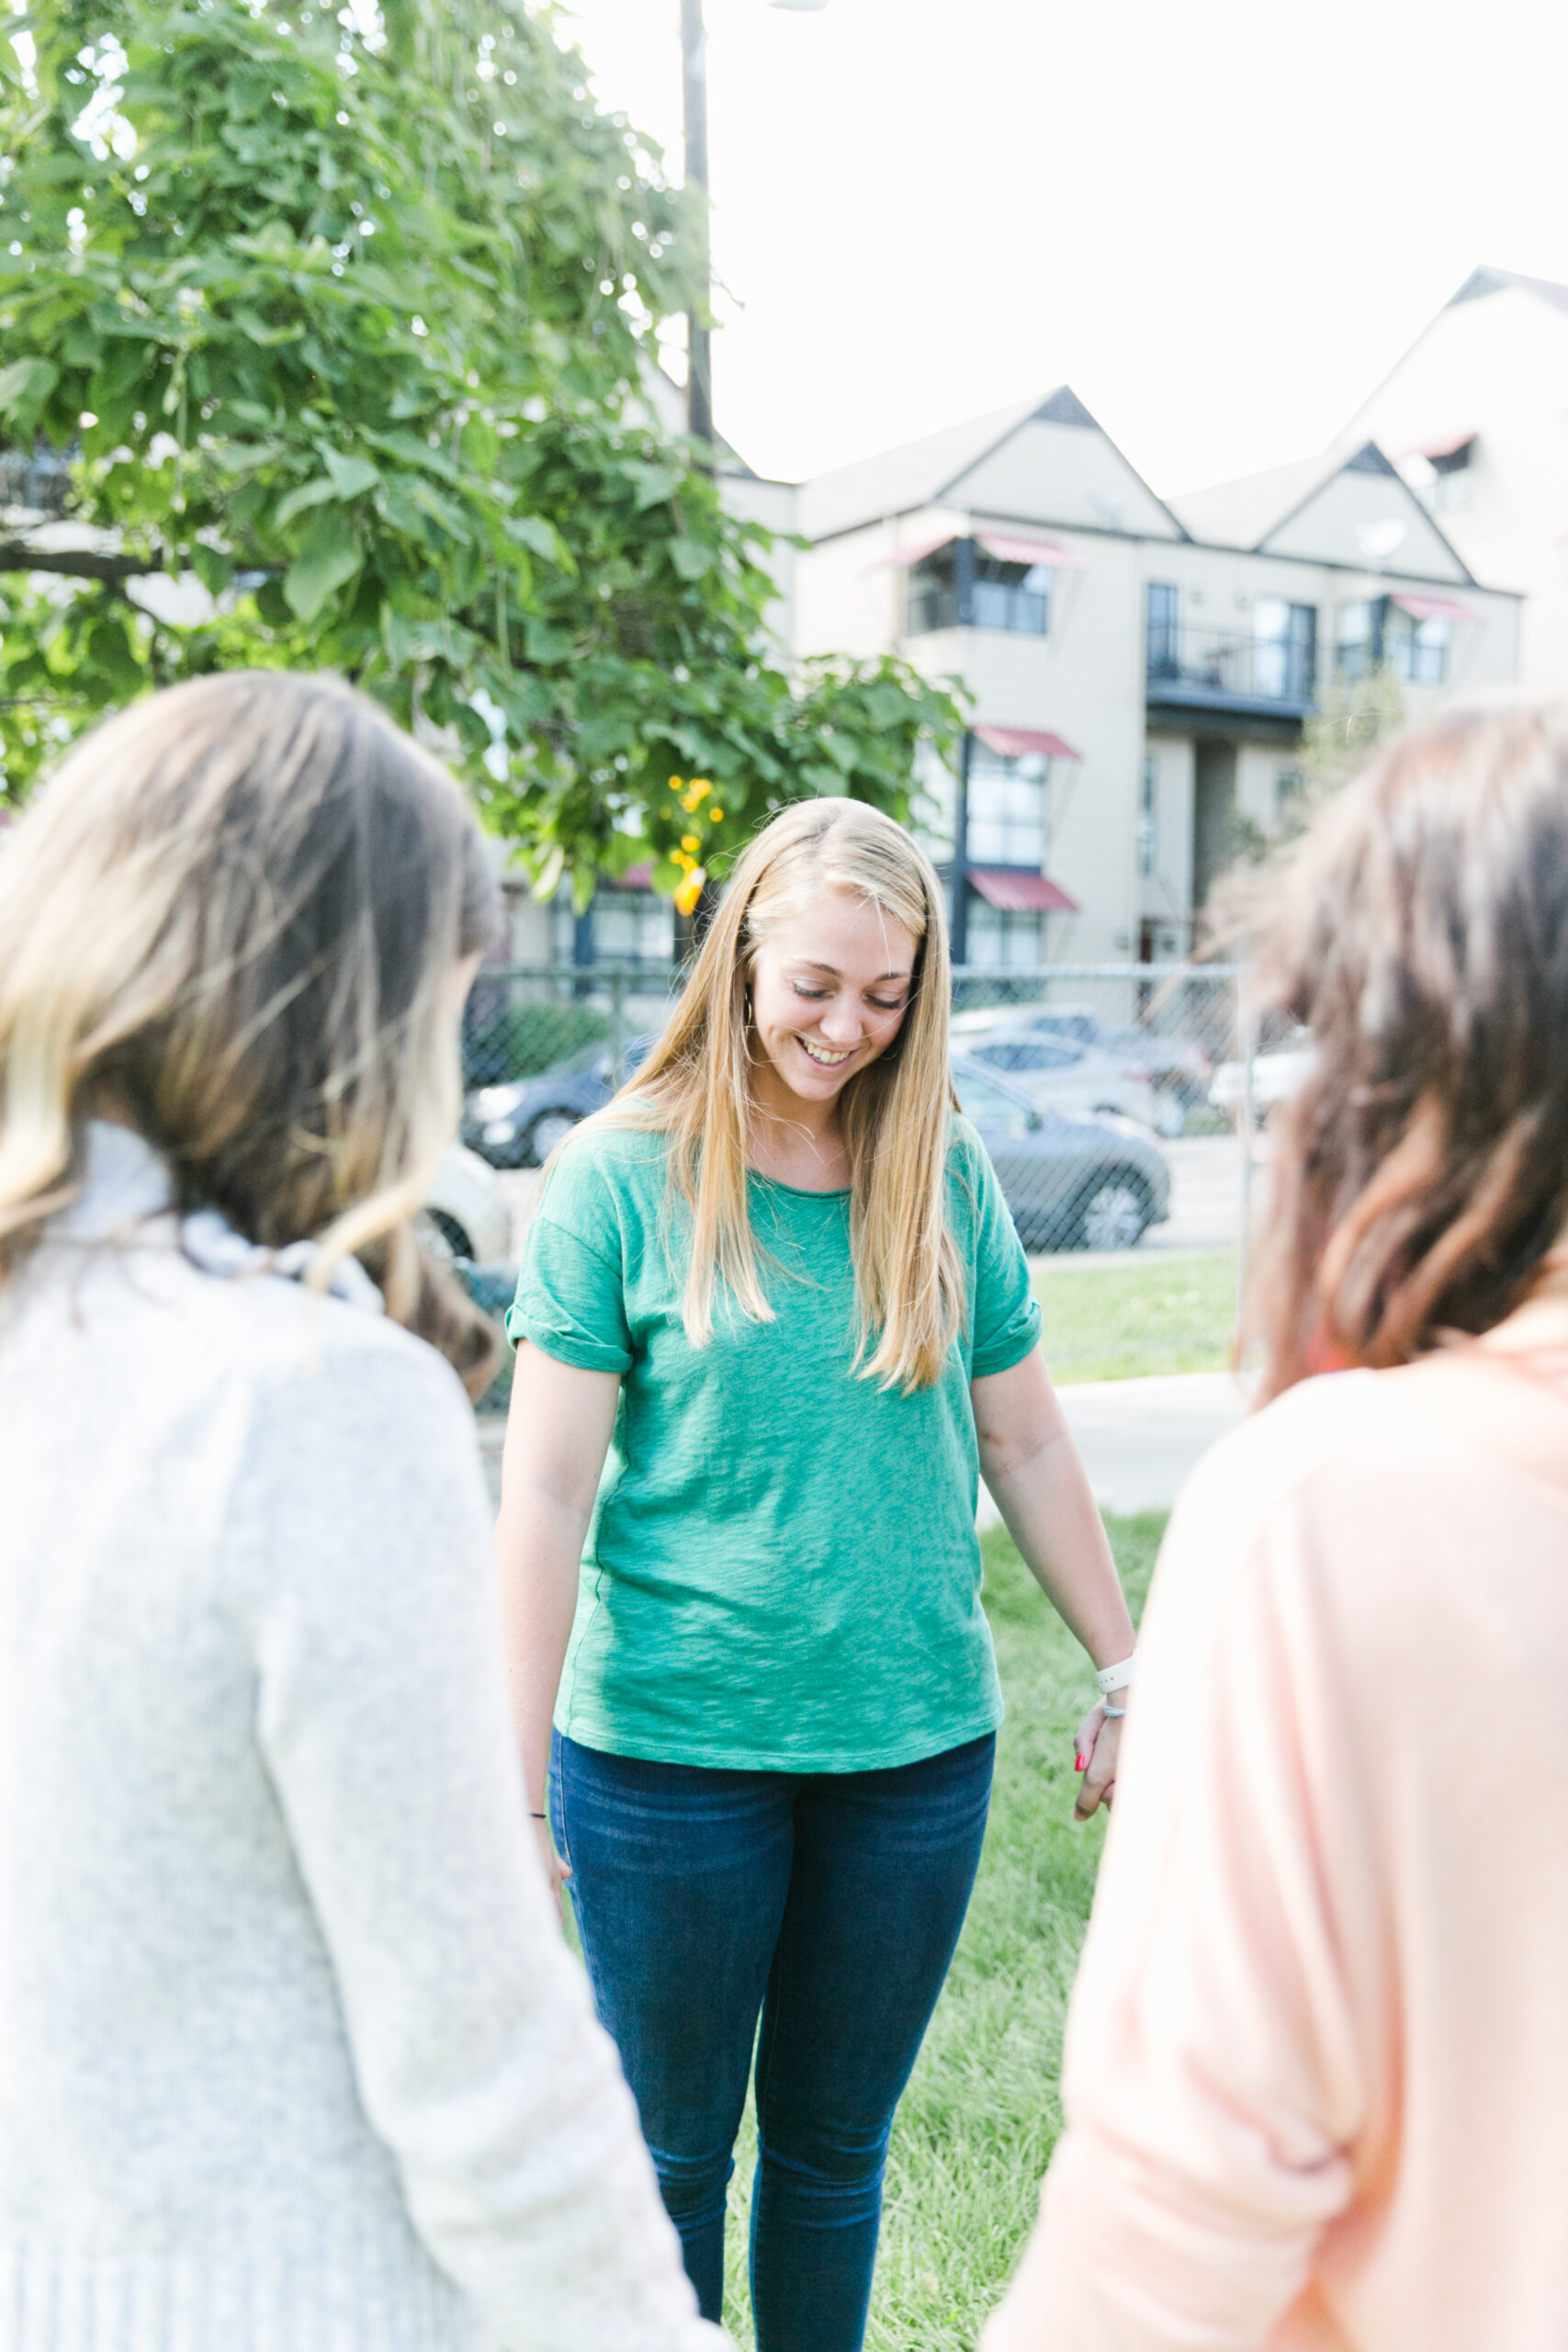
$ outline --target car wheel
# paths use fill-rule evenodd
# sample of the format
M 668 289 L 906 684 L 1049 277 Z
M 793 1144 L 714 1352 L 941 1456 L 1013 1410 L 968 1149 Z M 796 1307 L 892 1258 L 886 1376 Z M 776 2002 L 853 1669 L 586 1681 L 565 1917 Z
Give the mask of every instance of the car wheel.
M 526 1132 L 525 1142 L 533 1163 L 540 1167 L 579 1123 L 578 1115 L 563 1110 L 549 1110 L 540 1114 L 532 1123 Z
M 1081 1197 L 1076 1220 L 1077 1247 L 1099 1251 L 1127 1250 L 1136 1245 L 1150 1221 L 1152 1203 L 1142 1179 L 1130 1170 L 1112 1170 L 1093 1181 Z
M 467 1228 L 458 1218 L 441 1209 L 426 1208 L 416 1220 L 420 1239 L 431 1255 L 444 1261 L 474 1261 L 474 1245 Z

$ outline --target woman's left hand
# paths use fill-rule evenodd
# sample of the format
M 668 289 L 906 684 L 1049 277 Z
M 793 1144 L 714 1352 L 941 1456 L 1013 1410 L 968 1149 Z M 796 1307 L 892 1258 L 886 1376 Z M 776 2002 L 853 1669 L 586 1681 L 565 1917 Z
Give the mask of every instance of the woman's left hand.
M 1098 1704 L 1088 1713 L 1076 1736 L 1076 1760 L 1084 1776 L 1075 1806 L 1075 1817 L 1081 1822 L 1089 1819 L 1102 1803 L 1110 1809 L 1112 1804 L 1122 1719 L 1107 1720 L 1104 1704 Z

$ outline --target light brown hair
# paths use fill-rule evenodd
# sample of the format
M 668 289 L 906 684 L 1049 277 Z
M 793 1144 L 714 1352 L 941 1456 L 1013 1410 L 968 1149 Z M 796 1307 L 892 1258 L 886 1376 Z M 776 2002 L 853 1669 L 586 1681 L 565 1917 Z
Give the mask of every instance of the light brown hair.
M 386 1290 L 389 1311 L 437 1343 L 474 1383 L 492 1353 L 489 1329 L 453 1283 L 423 1260 L 410 1227 L 456 1128 L 461 1091 L 450 974 L 493 933 L 497 899 L 479 834 L 452 779 L 365 697 L 330 678 L 248 672 L 198 681 L 139 702 L 76 745 L 0 849 L 0 1278 L 76 1189 L 84 1121 L 106 1110 L 137 1128 L 168 1160 L 180 1209 L 213 1205 L 249 1240 L 273 1248 L 308 1238 L 322 1244 L 315 1282 L 355 1251 Z
M 852 1174 L 851 1225 L 860 1326 L 857 1371 L 906 1392 L 938 1380 L 964 1314 L 962 1268 L 946 1216 L 946 1159 L 953 1097 L 948 1066 L 950 968 L 941 888 L 928 857 L 894 820 L 855 800 L 831 798 L 797 804 L 777 816 L 741 854 L 667 1031 L 617 1100 L 584 1127 L 636 1126 L 669 1135 L 671 1186 L 691 1217 L 682 1322 L 694 1345 L 707 1343 L 721 1283 L 749 1318 L 773 1320 L 749 1216 L 747 1177 L 751 1065 L 757 1050 L 749 1015 L 749 982 L 761 940 L 794 910 L 825 891 L 844 891 L 878 908 L 918 943 L 908 1010 L 894 1044 L 844 1086 L 840 1113 Z
M 1271 1213 L 1250 1284 L 1242 1340 L 1262 1342 L 1265 1394 L 1272 1396 L 1325 1363 L 1388 1366 L 1413 1360 L 1451 1333 L 1479 1334 L 1503 1319 L 1553 1272 L 1568 1222 L 1568 708 L 1555 707 L 1454 712 L 1401 737 L 1327 810 L 1284 873 L 1261 951 L 1267 1000 L 1311 1031 L 1314 1059 L 1306 1086 L 1276 1114 Z

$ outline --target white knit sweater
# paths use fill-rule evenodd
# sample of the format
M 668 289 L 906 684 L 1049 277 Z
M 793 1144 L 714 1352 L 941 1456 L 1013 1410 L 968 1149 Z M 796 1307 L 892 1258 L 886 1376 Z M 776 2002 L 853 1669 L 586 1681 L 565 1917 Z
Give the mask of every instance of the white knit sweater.
M 90 1129 L 86 1192 L 0 1295 L 0 2347 L 8 2352 L 694 2352 L 724 2340 L 697 2319 L 622 2077 L 559 1933 L 536 1861 L 507 1713 L 489 1554 L 488 1516 L 469 1408 L 449 1368 L 385 1317 L 366 1277 L 347 1268 L 336 1299 L 306 1294 L 209 1215 L 175 1227 L 161 1163 L 126 1130 Z

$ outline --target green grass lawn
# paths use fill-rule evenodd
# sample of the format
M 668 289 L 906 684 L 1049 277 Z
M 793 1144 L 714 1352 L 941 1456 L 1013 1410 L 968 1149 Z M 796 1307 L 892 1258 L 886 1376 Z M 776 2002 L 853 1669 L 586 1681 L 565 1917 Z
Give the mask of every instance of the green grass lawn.
M 1043 1348 L 1054 1380 L 1059 1383 L 1088 1382 L 1162 1374 L 1216 1371 L 1226 1368 L 1235 1317 L 1236 1261 L 1233 1251 L 1152 1254 L 1137 1261 L 1096 1262 L 1069 1255 L 1032 1261 L 1032 1283 L 1043 1315 Z
M 958 1956 L 895 2128 L 868 2352 L 972 2352 L 983 2318 L 995 2302 L 1034 2216 L 1039 2181 L 1060 2124 L 1057 2085 L 1062 2019 L 1088 1917 L 1103 1825 L 1075 1826 L 1072 1735 L 1094 1691 L 1084 1656 L 1039 1593 L 1004 1530 L 984 1536 L 987 1600 L 1008 1707 L 984 1859 Z M 745 2281 L 745 2246 L 754 2140 L 749 2113 L 732 2186 L 726 2319 L 739 2346 L 753 2347 Z M 1107 1522 L 1134 1615 L 1140 1611 L 1165 1519 L 1162 1514 Z

